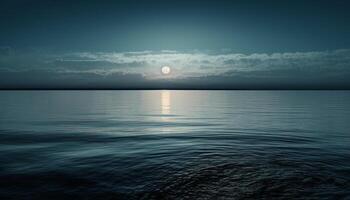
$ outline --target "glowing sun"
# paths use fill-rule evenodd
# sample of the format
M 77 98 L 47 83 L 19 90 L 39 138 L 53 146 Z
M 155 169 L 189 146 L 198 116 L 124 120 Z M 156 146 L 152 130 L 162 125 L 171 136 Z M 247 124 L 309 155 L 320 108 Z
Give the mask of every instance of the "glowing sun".
M 161 73 L 164 75 L 166 75 L 170 74 L 171 70 L 169 66 L 163 66 L 161 69 Z

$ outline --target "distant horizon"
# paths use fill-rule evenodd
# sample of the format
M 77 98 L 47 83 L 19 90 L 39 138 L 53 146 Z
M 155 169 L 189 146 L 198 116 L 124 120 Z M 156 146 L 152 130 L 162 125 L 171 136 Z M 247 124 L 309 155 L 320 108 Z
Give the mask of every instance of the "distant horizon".
M 121 91 L 144 91 L 153 90 L 157 91 L 162 90 L 172 90 L 177 91 L 175 90 L 184 91 L 204 91 L 206 90 L 211 91 L 209 90 L 218 91 L 350 91 L 350 89 L 349 88 L 345 89 L 333 88 L 335 89 L 321 89 L 313 88 L 305 89 L 307 88 L 297 89 L 266 89 L 236 89 L 214 88 L 204 89 L 194 88 L 6 88 L 4 89 L 0 89 L 0 91 L 52 91 L 71 91 L 80 91 L 78 90 L 85 91 L 100 91 L 98 90 L 104 91 L 102 90 L 116 91 L 120 90 Z

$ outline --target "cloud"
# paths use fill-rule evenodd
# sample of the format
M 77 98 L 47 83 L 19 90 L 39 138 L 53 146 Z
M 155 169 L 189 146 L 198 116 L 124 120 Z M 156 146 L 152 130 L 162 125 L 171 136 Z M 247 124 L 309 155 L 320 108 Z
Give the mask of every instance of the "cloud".
M 164 88 L 225 88 L 234 89 L 247 88 L 337 88 L 350 88 L 349 78 L 350 74 L 350 49 L 342 49 L 344 50 L 305 52 L 275 53 L 269 54 L 243 54 L 224 52 L 206 52 L 194 51 L 182 52 L 165 50 L 161 51 L 119 52 L 81 52 L 60 54 L 36 52 L 18 52 L 11 50 L 11 53 L 0 53 L 0 88 L 13 87 L 65 87 L 70 88 L 74 87 L 91 88 Z M 162 65 L 170 65 L 174 74 L 166 79 L 160 75 L 159 70 Z
M 128 74 L 117 72 L 106 74 L 95 72 L 76 72 L 68 71 L 70 72 L 56 71 L 32 70 L 17 72 L 1 70 L 0 72 L 1 76 L 0 83 L 0 89 L 13 89 L 17 88 L 28 89 L 53 89 L 57 88 L 74 89 L 87 89 L 116 88 L 121 89 L 134 88 L 143 86 L 147 86 L 147 82 L 141 74 Z
M 107 61 L 105 60 L 70 60 L 60 59 L 54 61 L 54 66 L 59 69 L 66 69 L 83 70 L 81 71 L 95 69 L 101 70 L 102 69 L 108 70 L 119 69 L 124 69 L 137 67 L 141 67 L 145 65 L 145 63 L 141 62 L 120 63 Z
M 350 50 L 344 50 L 313 52 L 276 53 L 270 54 L 240 54 L 228 53 L 224 54 L 216 53 L 186 52 L 167 51 L 159 52 L 148 52 L 150 51 L 135 53 L 84 53 L 78 54 L 80 58 L 93 59 L 100 61 L 107 61 L 111 63 L 115 63 L 127 65 L 134 63 L 138 63 L 138 67 L 143 68 L 139 70 L 155 69 L 163 65 L 169 65 L 180 71 L 180 76 L 185 76 L 189 73 L 207 76 L 217 74 L 236 71 L 236 72 L 257 71 L 280 70 L 294 69 L 297 70 L 322 70 L 327 69 L 332 71 L 337 70 L 349 70 L 350 62 Z

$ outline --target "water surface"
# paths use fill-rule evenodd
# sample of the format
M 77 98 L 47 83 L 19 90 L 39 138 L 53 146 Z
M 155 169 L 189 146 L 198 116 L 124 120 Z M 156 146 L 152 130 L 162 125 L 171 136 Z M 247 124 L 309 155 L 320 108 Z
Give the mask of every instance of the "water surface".
M 350 92 L 346 91 L 174 91 L 0 91 L 0 199 L 7 199 L 262 199 L 350 199 Z

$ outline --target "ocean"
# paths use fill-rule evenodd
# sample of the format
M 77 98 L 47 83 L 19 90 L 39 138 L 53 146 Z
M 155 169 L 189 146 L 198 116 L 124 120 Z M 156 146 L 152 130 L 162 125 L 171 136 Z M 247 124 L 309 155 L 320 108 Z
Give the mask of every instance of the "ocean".
M 0 199 L 164 199 L 338 199 L 350 199 L 350 91 L 266 91 L 146 90 L 114 91 L 0 91 Z

